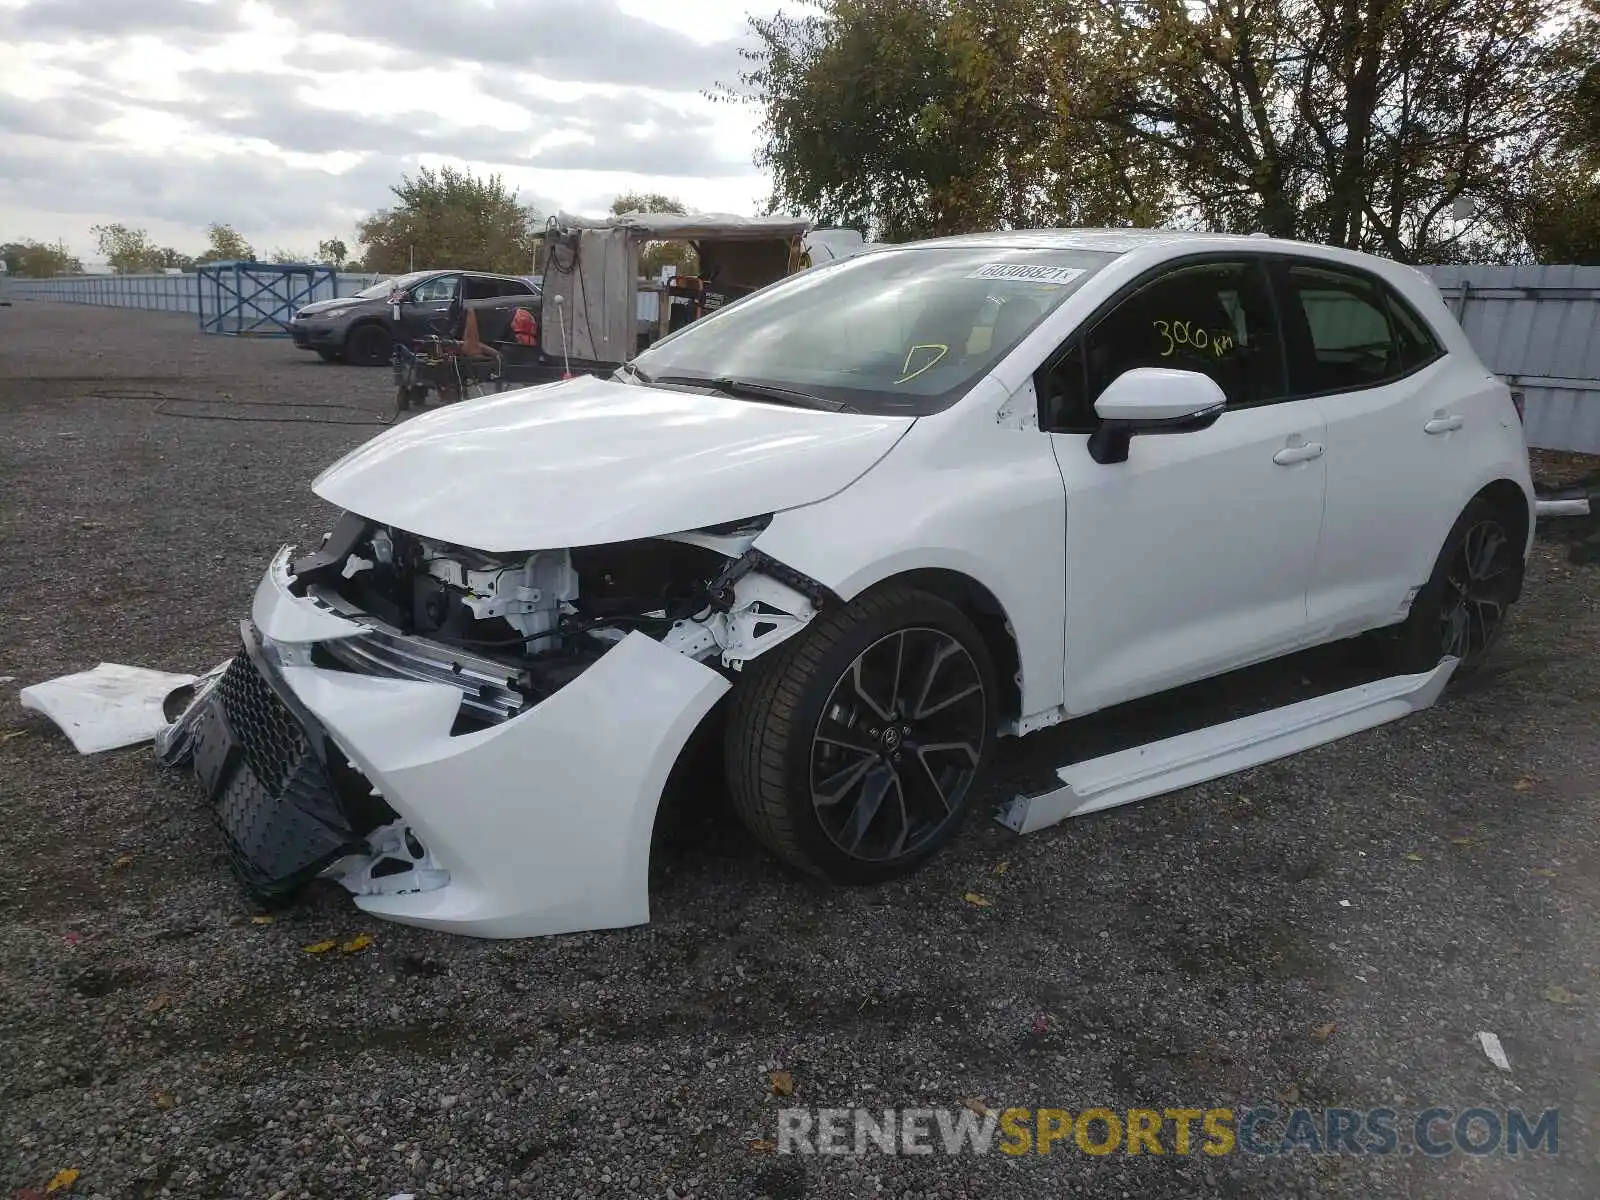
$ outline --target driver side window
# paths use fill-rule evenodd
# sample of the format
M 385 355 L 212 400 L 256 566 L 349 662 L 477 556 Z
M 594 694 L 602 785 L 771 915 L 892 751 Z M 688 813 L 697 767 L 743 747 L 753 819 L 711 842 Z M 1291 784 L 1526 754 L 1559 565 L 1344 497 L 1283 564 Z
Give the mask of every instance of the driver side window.
M 1074 339 L 1035 376 L 1040 403 L 1040 427 L 1053 432 L 1092 432 L 1098 423 L 1092 405 L 1111 382 L 1125 372 L 1138 367 L 1162 367 L 1196 371 L 1213 379 L 1225 393 L 1230 408 L 1269 403 L 1285 395 L 1281 341 L 1262 268 L 1252 261 L 1195 263 L 1170 270 L 1138 289 Z
M 447 275 L 426 280 L 417 285 L 412 291 L 410 299 L 414 303 L 448 302 L 454 297 L 459 276 Z

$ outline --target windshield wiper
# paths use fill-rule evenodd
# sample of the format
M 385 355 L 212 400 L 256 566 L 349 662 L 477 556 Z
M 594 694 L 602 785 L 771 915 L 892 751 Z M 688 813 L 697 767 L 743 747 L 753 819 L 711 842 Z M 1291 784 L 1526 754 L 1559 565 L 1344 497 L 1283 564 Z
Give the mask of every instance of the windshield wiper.
M 734 398 L 766 399 L 797 407 L 836 412 L 860 413 L 858 409 L 844 402 L 830 399 L 803 391 L 729 377 L 708 378 L 693 376 L 663 376 L 646 382 L 703 387 Z

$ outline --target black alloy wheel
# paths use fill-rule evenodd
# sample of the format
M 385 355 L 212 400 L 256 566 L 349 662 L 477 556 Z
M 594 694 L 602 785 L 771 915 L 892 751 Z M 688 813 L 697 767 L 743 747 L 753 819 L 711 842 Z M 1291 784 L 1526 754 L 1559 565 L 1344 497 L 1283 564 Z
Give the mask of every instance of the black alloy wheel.
M 724 763 L 735 810 L 749 829 L 777 858 L 810 873 L 846 884 L 874 883 L 908 874 L 954 837 L 979 792 L 1000 717 L 992 656 L 980 631 L 962 610 L 938 595 L 905 586 L 889 585 L 822 612 L 792 637 L 746 664 L 731 695 L 724 744 Z
M 1446 591 L 1438 613 L 1441 654 L 1476 663 L 1498 638 L 1509 610 L 1520 550 L 1498 517 L 1485 517 L 1473 523 L 1459 540 L 1445 576 Z
M 981 674 L 972 656 L 956 638 L 935 628 L 906 628 L 885 636 L 860 653 L 833 687 L 811 740 L 811 802 L 820 826 L 840 852 L 868 863 L 889 863 L 919 851 L 957 815 L 979 767 L 989 713 Z

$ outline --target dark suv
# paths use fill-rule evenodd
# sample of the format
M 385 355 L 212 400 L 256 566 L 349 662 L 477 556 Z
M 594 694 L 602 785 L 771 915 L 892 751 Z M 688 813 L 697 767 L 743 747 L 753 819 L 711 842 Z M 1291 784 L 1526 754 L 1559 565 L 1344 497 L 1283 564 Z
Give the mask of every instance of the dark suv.
M 479 311 L 480 327 L 489 313 L 504 319 L 491 322 L 497 325 L 507 323 L 511 309 L 528 308 L 537 316 L 541 302 L 541 284 L 526 278 L 477 272 L 429 269 L 378 282 L 354 295 L 310 303 L 297 311 L 290 326 L 295 346 L 315 352 L 326 361 L 341 361 L 366 366 L 389 365 L 395 340 L 417 339 L 440 331 L 459 290 L 465 307 Z

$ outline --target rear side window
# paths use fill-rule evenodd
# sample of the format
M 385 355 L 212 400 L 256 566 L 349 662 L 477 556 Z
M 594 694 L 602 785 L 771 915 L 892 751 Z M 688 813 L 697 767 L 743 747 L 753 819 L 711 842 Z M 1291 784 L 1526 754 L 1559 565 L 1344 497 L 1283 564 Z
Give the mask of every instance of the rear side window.
M 1442 352 L 1425 325 L 1390 289 L 1371 277 L 1333 267 L 1292 264 L 1284 274 L 1286 325 L 1300 327 L 1307 342 L 1303 353 L 1290 354 L 1291 387 L 1295 394 L 1308 395 L 1383 386 L 1436 359 Z
M 1390 318 L 1400 353 L 1401 364 L 1407 372 L 1420 368 L 1442 356 L 1444 352 L 1424 321 L 1396 294 L 1391 292 L 1388 297 Z

